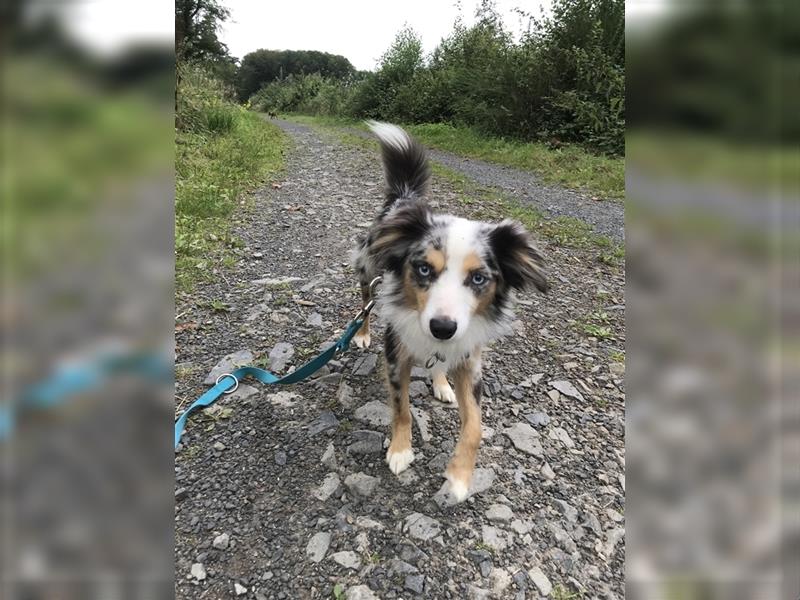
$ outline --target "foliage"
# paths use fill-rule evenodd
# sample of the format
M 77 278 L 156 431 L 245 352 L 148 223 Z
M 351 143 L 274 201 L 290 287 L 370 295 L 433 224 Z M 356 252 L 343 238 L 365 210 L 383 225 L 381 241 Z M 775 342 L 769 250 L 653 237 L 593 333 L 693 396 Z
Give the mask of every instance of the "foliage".
M 176 279 L 179 288 L 187 289 L 224 258 L 226 249 L 235 246 L 237 242 L 230 234 L 228 218 L 237 206 L 243 193 L 280 168 L 285 140 L 282 133 L 259 116 L 227 100 L 225 87 L 204 69 L 184 66 L 181 70 L 181 90 L 176 118 L 178 125 L 176 144 L 176 229 L 175 233 Z
M 279 78 L 268 85 L 269 90 L 256 95 L 258 106 L 276 106 L 285 111 L 388 120 L 406 123 L 443 123 L 472 128 L 485 135 L 545 142 L 556 147 L 574 143 L 598 153 L 617 155 L 624 153 L 625 102 L 624 53 L 624 0 L 555 0 L 551 18 L 530 19 L 530 30 L 517 42 L 504 30 L 502 20 L 487 0 L 480 7 L 475 25 L 467 27 L 457 21 L 452 31 L 429 56 L 425 56 L 417 33 L 403 28 L 381 59 L 377 70 L 359 77 L 328 80 L 325 86 L 317 80 L 304 81 L 303 77 Z M 326 101 L 314 102 L 313 94 L 324 94 Z
M 194 61 L 204 61 L 222 59 L 228 56 L 227 47 L 219 39 L 217 33 L 219 27 L 230 15 L 229 10 L 218 0 L 175 0 L 175 33 L 176 57 L 179 63 Z
M 346 57 L 317 51 L 300 51 L 288 50 L 282 51 L 261 49 L 244 56 L 236 77 L 236 88 L 240 101 L 245 101 L 262 87 L 278 80 L 282 80 L 290 75 L 313 74 L 318 74 L 324 77 L 342 79 L 355 74 L 355 69 Z

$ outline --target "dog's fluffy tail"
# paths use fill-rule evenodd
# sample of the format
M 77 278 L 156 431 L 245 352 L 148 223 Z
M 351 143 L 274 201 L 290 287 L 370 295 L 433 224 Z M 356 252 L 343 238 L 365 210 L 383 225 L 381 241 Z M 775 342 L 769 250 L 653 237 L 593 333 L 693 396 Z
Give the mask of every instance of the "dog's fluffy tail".
M 366 121 L 369 127 L 377 137 L 381 146 L 382 158 L 387 186 L 387 205 L 393 203 L 399 199 L 420 199 L 427 193 L 430 177 L 430 171 L 426 152 L 424 148 L 405 131 L 401 128 L 392 124 L 374 121 Z

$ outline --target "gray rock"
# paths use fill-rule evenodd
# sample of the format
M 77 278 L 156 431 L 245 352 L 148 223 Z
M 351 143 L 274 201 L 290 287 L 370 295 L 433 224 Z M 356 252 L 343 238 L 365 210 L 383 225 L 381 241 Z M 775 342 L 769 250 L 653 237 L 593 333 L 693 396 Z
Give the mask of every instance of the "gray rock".
M 410 536 L 423 541 L 427 541 L 439 535 L 441 526 L 437 520 L 420 513 L 413 513 L 405 519 L 404 529 Z
M 213 543 L 212 542 L 213 547 L 219 550 L 225 550 L 229 547 L 230 537 L 228 533 L 222 533 L 214 538 Z
M 329 548 L 331 540 L 331 534 L 327 532 L 317 532 L 308 543 L 306 549 L 306 553 L 309 559 L 313 562 L 318 563 L 323 559 Z
M 493 567 L 492 560 L 486 560 L 481 562 L 479 566 L 480 572 L 483 577 L 489 577 Z
M 330 555 L 330 559 L 342 566 L 349 569 L 357 570 L 361 564 L 361 560 L 358 554 L 352 551 L 341 551 Z
M 493 568 L 490 573 L 489 577 L 492 587 L 491 591 L 494 596 L 498 598 L 502 598 L 507 588 L 511 585 L 512 579 L 510 574 L 506 569 L 500 568 Z
M 424 381 L 428 379 L 429 375 L 429 371 L 421 367 L 416 366 L 412 367 L 410 376 L 412 381 Z
M 340 405 L 348 409 L 352 409 L 355 402 L 353 389 L 343 378 L 337 390 L 337 399 Z
M 226 447 L 223 443 L 218 441 L 213 444 L 213 449 L 217 451 L 223 451 L 227 448 Z
M 285 342 L 281 342 L 276 344 L 269 353 L 269 365 L 271 370 L 276 371 L 282 371 L 294 354 L 294 348 L 292 344 Z
M 506 533 L 492 526 L 484 525 L 482 527 L 482 542 L 496 551 L 504 551 L 508 544 L 508 539 Z
M 520 535 L 524 535 L 529 532 L 533 529 L 533 525 L 530 521 L 526 520 L 514 519 L 510 524 L 511 528 Z
M 566 430 L 560 427 L 552 428 L 548 433 L 548 438 L 559 441 L 567 448 L 573 448 L 575 445 L 574 441 L 572 440 Z
M 467 587 L 467 600 L 490 600 L 490 593 L 488 590 L 469 584 Z
M 345 486 L 353 493 L 363 497 L 368 497 L 372 495 L 380 482 L 380 479 L 376 477 L 370 476 L 364 473 L 356 473 L 347 476 L 344 482 Z
M 536 412 L 525 415 L 526 420 L 532 425 L 536 427 L 543 427 L 549 424 L 550 418 L 546 413 L 542 412 Z
M 539 439 L 539 435 L 531 426 L 526 423 L 516 423 L 511 427 L 503 431 L 503 432 L 511 441 L 516 448 L 525 453 L 534 456 L 542 456 L 542 448 Z
M 480 494 L 490 489 L 493 484 L 496 475 L 494 470 L 490 468 L 478 468 L 473 471 L 473 476 L 465 501 L 475 495 Z M 444 482 L 442 486 L 434 496 L 433 499 L 440 508 L 454 506 L 457 502 L 450 492 L 450 480 Z
M 583 401 L 584 399 L 581 393 L 577 390 L 573 384 L 567 381 L 560 380 L 558 381 L 551 381 L 550 384 L 551 387 L 557 390 L 564 395 L 578 400 Z
M 357 420 L 368 423 L 375 427 L 387 427 L 391 422 L 391 415 L 389 407 L 383 402 L 378 400 L 373 400 L 360 407 L 354 412 L 354 416 Z
M 313 326 L 317 327 L 321 327 L 323 323 L 322 315 L 316 312 L 312 312 L 307 319 L 307 324 Z
M 428 442 L 432 440 L 432 435 L 430 432 L 430 416 L 423 409 L 416 407 L 411 407 L 410 411 L 416 423 L 420 433 L 420 436 L 424 442 Z
M 364 516 L 358 516 L 356 519 L 356 525 L 361 528 L 370 529 L 381 530 L 385 529 L 385 526 L 379 522 Z
M 330 442 L 322 456 L 321 461 L 323 465 L 329 469 L 334 471 L 338 469 L 338 464 L 336 459 L 335 452 L 334 444 Z
M 378 432 L 367 430 L 360 430 L 352 432 L 351 438 L 354 440 L 347 448 L 348 454 L 363 454 L 378 453 L 383 451 L 383 443 L 384 435 Z
M 192 564 L 190 573 L 193 578 L 198 581 L 202 581 L 206 579 L 207 575 L 204 565 L 201 562 Z
M 341 483 L 339 475 L 335 473 L 329 473 L 325 478 L 320 486 L 312 491 L 312 495 L 319 500 L 324 502 L 337 491 Z
M 558 499 L 554 499 L 553 502 L 558 508 L 561 513 L 567 518 L 568 522 L 572 523 L 576 523 L 578 518 L 578 513 L 577 509 L 565 501 Z
M 321 413 L 317 418 L 308 425 L 308 434 L 311 436 L 315 436 L 324 431 L 334 428 L 338 426 L 338 420 L 332 411 L 326 410 Z
M 617 544 L 624 538 L 625 532 L 625 528 L 619 527 L 611 530 L 606 533 L 607 539 L 602 548 L 602 553 L 608 561 L 614 556 Z
M 503 522 L 509 522 L 513 517 L 513 513 L 510 507 L 504 504 L 492 504 L 486 512 L 486 516 L 490 521 Z
M 356 376 L 369 376 L 376 368 L 378 359 L 377 354 L 371 353 L 367 353 L 354 362 L 352 374 Z
M 528 570 L 528 576 L 533 583 L 535 584 L 542 596 L 548 596 L 551 594 L 553 587 L 551 583 L 547 577 L 538 566 L 537 567 L 533 567 Z
M 295 405 L 297 399 L 301 399 L 301 396 L 295 392 L 285 391 L 279 391 L 273 394 L 268 394 L 266 398 L 268 402 L 278 407 L 289 408 Z
M 218 377 L 225 373 L 230 373 L 239 367 L 251 365 L 254 359 L 252 352 L 247 349 L 243 349 L 225 356 L 213 367 L 205 379 L 203 384 L 210 385 L 214 385 Z
M 409 396 L 412 398 L 420 398 L 427 397 L 429 390 L 428 385 L 424 381 L 418 380 L 414 380 L 409 385 Z
M 281 450 L 275 452 L 275 461 L 279 466 L 283 466 L 286 464 L 287 460 L 287 456 L 285 451 Z
M 240 596 L 246 594 L 248 590 L 246 590 L 248 589 L 237 582 L 235 582 L 234 585 L 234 589 L 236 596 Z
M 384 562 L 384 567 L 390 577 L 394 577 L 398 575 L 404 575 L 418 573 L 419 571 L 417 567 L 400 559 L 394 558 Z
M 367 585 L 359 585 L 349 588 L 346 592 L 345 596 L 346 600 L 380 600 L 371 590 Z
M 424 583 L 425 579 L 424 575 L 416 574 L 412 574 L 406 576 L 404 583 L 404 588 L 409 590 L 417 594 L 422 594 L 424 590 Z
M 265 286 L 269 287 L 276 286 L 283 286 L 289 283 L 300 281 L 302 281 L 302 278 L 296 277 L 283 277 L 281 278 L 265 278 L 257 280 L 253 280 L 251 284 L 258 286 Z
M 404 541 L 398 548 L 398 554 L 401 560 L 416 564 L 421 560 L 425 560 L 429 557 L 415 545 L 409 541 Z
M 519 570 L 512 576 L 512 580 L 519 590 L 526 590 L 527 588 L 528 580 L 527 573 L 523 570 Z M 524 599 L 524 592 L 522 596 Z
M 401 472 L 397 477 L 397 479 L 401 485 L 405 486 L 410 485 L 418 481 L 419 479 L 413 468 L 409 468 Z
M 540 471 L 542 476 L 547 480 L 552 480 L 555 478 L 555 474 L 551 467 L 550 467 L 549 463 L 545 462 L 542 466 Z
M 246 400 L 252 396 L 257 394 L 259 391 L 258 389 L 250 385 L 240 384 L 238 388 L 230 395 L 230 399 L 242 400 Z

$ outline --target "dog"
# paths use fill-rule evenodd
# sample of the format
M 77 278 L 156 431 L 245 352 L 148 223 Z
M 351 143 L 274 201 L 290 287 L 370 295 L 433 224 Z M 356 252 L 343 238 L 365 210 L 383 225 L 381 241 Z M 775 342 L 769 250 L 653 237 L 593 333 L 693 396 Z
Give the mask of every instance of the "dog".
M 434 214 L 425 201 L 431 177 L 426 150 L 404 130 L 393 124 L 370 121 L 366 123 L 379 140 L 386 183 L 385 203 L 365 236 L 359 239 L 352 260 L 359 279 L 364 306 L 370 299 L 370 283 L 376 276 L 383 276 L 377 307 L 385 324 L 384 348 L 387 385 L 392 415 L 391 441 L 385 458 L 391 471 L 398 475 L 414 461 L 408 389 L 412 365 L 423 365 L 431 371 L 434 396 L 441 401 L 458 403 L 462 430 L 446 473 L 454 499 L 459 502 L 467 497 L 481 437 L 480 405 L 482 392 L 481 353 L 483 346 L 509 332 L 515 293 L 533 288 L 545 293 L 548 288 L 544 260 L 529 233 L 517 222 L 508 219 L 496 224 L 470 220 L 446 214 Z M 365 349 L 371 342 L 368 316 L 354 338 L 355 345 Z M 455 389 L 447 381 L 451 375 Z
M 277 113 L 274 111 L 269 111 L 268 114 L 269 118 L 272 119 L 273 119 L 277 118 Z

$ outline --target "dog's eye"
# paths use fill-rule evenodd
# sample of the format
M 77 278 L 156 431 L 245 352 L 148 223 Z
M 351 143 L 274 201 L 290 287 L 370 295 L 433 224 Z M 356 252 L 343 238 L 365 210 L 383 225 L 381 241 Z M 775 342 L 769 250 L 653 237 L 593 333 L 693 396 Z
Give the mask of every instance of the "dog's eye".
M 482 273 L 476 272 L 471 276 L 471 281 L 473 285 L 480 286 L 486 283 L 487 279 Z
M 416 270 L 418 274 L 422 277 L 426 277 L 430 276 L 431 272 L 431 267 L 425 263 L 421 263 L 416 266 Z

